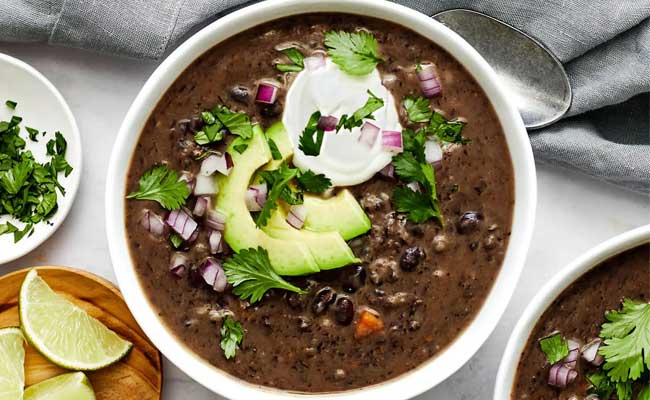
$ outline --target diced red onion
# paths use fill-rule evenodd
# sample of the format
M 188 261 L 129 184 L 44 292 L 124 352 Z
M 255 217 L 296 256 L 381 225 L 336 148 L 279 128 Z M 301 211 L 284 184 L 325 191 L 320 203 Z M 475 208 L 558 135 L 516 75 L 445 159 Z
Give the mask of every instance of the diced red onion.
M 432 64 L 421 65 L 421 70 L 416 72 L 419 80 L 420 86 L 422 92 L 425 97 L 429 98 L 441 93 L 442 89 L 435 68 L 436 67 Z
M 369 122 L 365 122 L 361 128 L 360 132 L 359 141 L 367 146 L 367 147 L 372 148 L 375 142 L 380 131 L 380 128 L 373 124 Z
M 325 66 L 325 58 L 323 54 L 321 53 L 316 53 L 311 56 L 304 59 L 303 62 L 306 69 L 310 71 L 314 71 L 320 68 Z
M 582 356 L 583 359 L 595 366 L 601 366 L 604 360 L 601 354 L 599 354 L 599 350 L 602 344 L 602 339 L 597 338 L 584 345 L 581 350 Z
M 166 233 L 167 229 L 164 220 L 158 215 L 148 210 L 143 214 L 141 219 L 141 223 L 144 228 L 151 233 L 157 236 L 162 236 Z
M 394 178 L 394 171 L 395 169 L 393 165 L 391 164 L 387 164 L 381 171 L 380 169 L 380 174 L 383 176 L 390 178 Z
M 169 213 L 165 222 L 184 240 L 189 240 L 190 238 L 198 228 L 198 224 L 185 212 L 182 210 L 174 210 Z
M 382 147 L 384 150 L 394 154 L 401 153 L 403 150 L 403 141 L 401 132 L 384 130 L 382 133 Z
M 203 217 L 208 209 L 210 208 L 211 198 L 212 197 L 206 196 L 199 196 L 196 200 L 196 202 L 193 211 L 193 215 L 197 217 Z
M 170 272 L 177 277 L 181 277 L 189 265 L 187 256 L 184 254 L 179 252 L 175 252 L 172 256 L 170 262 Z
M 576 370 L 569 367 L 562 362 L 558 362 L 551 367 L 549 371 L 548 383 L 549 385 L 563 389 L 567 387 L 571 383 L 574 381 L 578 374 Z
M 214 177 L 213 176 L 197 175 L 196 177 L 196 181 L 194 189 L 194 195 L 198 196 L 213 195 L 218 192 L 218 187 Z
M 185 181 L 190 193 L 193 191 L 195 185 L 195 181 L 193 176 L 190 172 L 184 171 L 183 171 L 179 177 L 179 181 Z
M 286 218 L 286 222 L 293 227 L 297 229 L 302 229 L 306 219 L 307 215 L 307 208 L 303 205 L 292 205 Z
M 217 172 L 227 176 L 233 166 L 233 162 L 232 158 L 230 154 L 226 152 L 222 154 L 213 153 L 208 156 L 203 160 L 201 165 L 200 174 L 206 176 L 210 176 Z
M 222 232 L 215 230 L 210 230 L 208 234 L 208 241 L 210 250 L 210 254 L 215 254 L 223 252 L 223 236 Z
M 218 231 L 223 232 L 225 228 L 226 216 L 220 212 L 216 210 L 208 210 L 207 215 L 205 222 L 205 225 L 210 228 Z
M 411 182 L 406 185 L 409 189 L 410 189 L 415 192 L 420 192 L 420 187 L 418 183 L 419 182 Z
M 248 210 L 253 212 L 260 211 L 266 202 L 268 189 L 266 184 L 250 185 L 245 195 L 245 200 Z
M 273 104 L 276 100 L 279 89 L 279 86 L 275 83 L 267 81 L 258 84 L 256 99 L 257 102 L 262 103 L 269 104 Z
M 223 292 L 228 284 L 225 273 L 222 267 L 218 261 L 212 257 L 208 257 L 202 265 L 201 264 L 200 271 L 201 275 L 206 283 L 211 286 L 215 291 L 219 292 Z
M 576 369 L 577 365 L 577 362 L 580 357 L 580 344 L 574 340 L 570 339 L 566 342 L 568 342 L 569 354 L 564 358 L 560 362 L 572 369 Z
M 196 229 L 192 234 L 190 237 L 187 241 L 188 244 L 194 244 L 198 238 L 199 233 L 199 229 Z
M 437 167 L 441 164 L 443 157 L 443 153 L 442 149 L 439 144 L 439 143 L 434 140 L 429 140 L 425 142 L 424 148 L 425 158 L 428 163 L 434 165 L 432 166 Z
M 317 128 L 322 130 L 325 131 L 331 131 L 335 130 L 338 123 L 338 118 L 337 118 L 333 116 L 322 116 L 319 120 L 317 126 Z

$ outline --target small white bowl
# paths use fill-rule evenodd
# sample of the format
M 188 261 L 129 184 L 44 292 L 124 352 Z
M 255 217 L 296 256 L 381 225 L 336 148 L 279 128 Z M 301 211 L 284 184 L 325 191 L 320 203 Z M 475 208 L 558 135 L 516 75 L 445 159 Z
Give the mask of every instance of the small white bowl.
M 481 346 L 493 330 L 502 315 L 518 281 L 530 242 L 535 217 L 536 197 L 536 180 L 534 163 L 528 137 L 517 109 L 509 100 L 496 75 L 484 59 L 459 36 L 441 24 L 416 11 L 387 1 L 365 0 L 278 0 L 258 3 L 223 17 L 194 35 L 173 52 L 157 69 L 148 80 L 132 105 L 122 125 L 112 153 L 107 179 L 106 198 L 107 235 L 114 268 L 121 289 L 132 312 L 149 337 L 167 358 L 192 378 L 209 389 L 230 399 L 269 400 L 292 398 L 325 399 L 408 399 L 437 385 L 461 367 Z M 146 297 L 130 258 L 124 223 L 125 184 L 130 158 L 144 124 L 159 99 L 183 70 L 202 54 L 220 42 L 242 31 L 268 21 L 287 16 L 311 12 L 337 12 L 369 16 L 398 23 L 428 38 L 454 56 L 474 77 L 490 99 L 504 130 L 514 167 L 515 181 L 515 203 L 511 238 L 501 270 L 481 310 L 471 323 L 455 341 L 437 356 L 413 370 L 387 382 L 359 389 L 342 392 L 322 394 L 303 394 L 257 386 L 235 378 L 216 368 L 189 350 L 167 329 Z
M 542 288 L 527 307 L 515 327 L 508 341 L 497 375 L 494 396 L 494 400 L 510 400 L 519 360 L 530 335 L 540 317 L 558 296 L 575 281 L 593 268 L 616 255 L 650 241 L 650 224 L 619 235 L 593 248 L 578 258 L 556 275 L 546 284 Z
M 34 68 L 20 60 L 4 54 L 0 54 L 0 96 L 0 120 L 9 121 L 12 115 L 22 116 L 21 135 L 27 142 L 26 149 L 31 150 L 38 162 L 47 161 L 46 152 L 46 143 L 55 136 L 55 131 L 61 131 L 67 142 L 66 159 L 74 169 L 68 178 L 59 173 L 59 181 L 66 191 L 65 197 L 57 189 L 58 210 L 50 221 L 51 225 L 42 222 L 34 226 L 34 233 L 14 244 L 12 233 L 0 236 L 0 265 L 21 257 L 34 249 L 50 237 L 62 223 L 70 210 L 78 189 L 82 167 L 81 141 L 78 129 L 73 115 L 63 97 L 50 81 Z M 26 137 L 25 125 L 48 133 L 44 136 L 38 134 L 38 142 L 33 142 Z M 8 221 L 20 228 L 25 224 L 3 215 L 0 219 L 0 225 Z M 5 100 L 12 100 L 19 103 L 14 111 L 5 105 Z

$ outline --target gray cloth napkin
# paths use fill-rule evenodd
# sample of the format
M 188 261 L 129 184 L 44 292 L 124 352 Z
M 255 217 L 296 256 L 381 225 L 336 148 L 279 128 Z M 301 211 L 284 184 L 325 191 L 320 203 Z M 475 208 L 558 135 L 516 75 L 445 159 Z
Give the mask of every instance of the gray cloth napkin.
M 398 0 L 403 4 L 429 15 L 451 8 L 467 8 L 477 10 L 505 21 L 539 39 L 565 64 L 574 93 L 574 101 L 567 118 L 549 127 L 529 134 L 537 161 L 572 167 L 603 180 L 650 194 L 650 0 Z M 0 0 L 0 41 L 40 42 L 77 47 L 140 58 L 160 58 L 180 43 L 184 37 L 224 14 L 252 2 L 241 0 Z

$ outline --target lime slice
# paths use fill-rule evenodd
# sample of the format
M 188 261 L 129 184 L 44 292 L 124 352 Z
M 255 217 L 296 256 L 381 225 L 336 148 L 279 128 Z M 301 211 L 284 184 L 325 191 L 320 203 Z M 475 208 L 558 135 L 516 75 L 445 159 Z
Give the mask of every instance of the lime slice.
M 26 276 L 20 291 L 19 306 L 20 318 L 23 331 L 27 339 L 42 355 L 55 364 L 67 369 L 76 370 L 96 370 L 112 364 L 123 358 L 132 347 L 131 343 L 122 339 L 115 333 L 107 328 L 100 322 L 87 314 L 84 310 L 58 295 L 38 276 L 37 271 L 33 269 Z
M 25 352 L 23 344 L 24 338 L 22 333 L 19 328 L 9 327 L 0 329 L 0 400 L 18 400 L 22 399 L 24 383 L 24 362 Z
M 25 389 L 24 400 L 95 400 L 95 395 L 89 380 L 84 373 L 79 372 L 60 375 L 31 386 Z

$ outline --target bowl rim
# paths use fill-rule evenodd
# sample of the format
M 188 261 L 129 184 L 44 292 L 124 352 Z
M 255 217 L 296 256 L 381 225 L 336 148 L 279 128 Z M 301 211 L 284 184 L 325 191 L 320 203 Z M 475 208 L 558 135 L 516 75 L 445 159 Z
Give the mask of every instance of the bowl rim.
M 522 270 L 531 239 L 535 216 L 537 193 L 535 166 L 529 140 L 519 113 L 499 84 L 496 74 L 482 57 L 458 35 L 436 21 L 412 9 L 387 1 L 365 0 L 320 0 L 316 2 L 306 2 L 299 0 L 268 0 L 233 12 L 208 25 L 179 46 L 154 72 L 145 84 L 129 109 L 118 134 L 111 156 L 106 183 L 106 225 L 109 248 L 116 277 L 127 302 L 137 320 L 154 343 L 169 360 L 196 381 L 214 392 L 231 399 L 266 400 L 293 398 L 326 399 L 371 399 L 378 395 L 399 400 L 413 397 L 433 387 L 447 378 L 467 362 L 487 339 L 496 326 L 512 295 Z M 128 248 L 124 224 L 124 200 L 126 175 L 134 146 L 147 119 L 160 98 L 181 72 L 203 53 L 228 37 L 262 23 L 287 16 L 313 12 L 334 12 L 360 15 L 387 20 L 400 24 L 424 36 L 444 49 L 460 62 L 476 80 L 489 98 L 502 126 L 509 150 L 515 177 L 514 187 L 515 200 L 510 241 L 499 273 L 479 312 L 459 336 L 439 354 L 412 370 L 393 379 L 374 385 L 342 392 L 326 393 L 299 393 L 251 384 L 217 369 L 186 348 L 165 326 L 146 297 L 133 267 Z
M 556 298 L 568 287 L 585 274 L 605 261 L 623 252 L 643 244 L 650 242 L 650 224 L 620 234 L 601 243 L 590 249 L 572 261 L 540 289 L 528 305 L 519 319 L 507 343 L 497 374 L 493 400 L 509 400 L 512 392 L 516 372 L 520 357 L 531 333 L 539 319 Z

